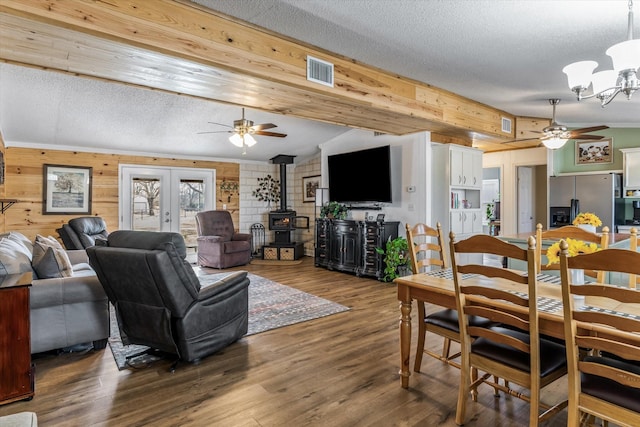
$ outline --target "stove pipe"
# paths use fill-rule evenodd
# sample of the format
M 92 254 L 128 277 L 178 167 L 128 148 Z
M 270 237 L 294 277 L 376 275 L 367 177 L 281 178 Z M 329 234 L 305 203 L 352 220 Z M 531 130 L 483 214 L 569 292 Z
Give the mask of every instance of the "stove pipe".
M 286 166 L 288 164 L 292 164 L 295 156 L 285 155 L 278 155 L 271 159 L 270 159 L 273 164 L 280 164 L 280 212 L 287 212 L 286 199 L 286 186 L 286 173 L 287 175 Z

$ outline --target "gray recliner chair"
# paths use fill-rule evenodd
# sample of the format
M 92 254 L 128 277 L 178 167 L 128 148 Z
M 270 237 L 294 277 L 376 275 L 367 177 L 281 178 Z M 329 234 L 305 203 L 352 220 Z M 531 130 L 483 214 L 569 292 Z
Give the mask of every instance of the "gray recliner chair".
M 194 362 L 223 348 L 245 335 L 248 327 L 248 289 L 249 281 L 246 271 L 233 272 L 221 278 L 220 274 L 213 275 L 208 280 L 206 275 L 197 276 L 193 268 L 186 260 L 186 248 L 183 237 L 178 233 L 120 230 L 109 234 L 106 246 L 98 245 L 86 249 L 89 259 L 110 301 L 115 307 L 123 343 L 144 345 L 163 352 L 177 355 L 179 360 Z
M 252 235 L 248 233 L 239 233 L 235 231 L 231 214 L 225 210 L 210 210 L 196 213 L 196 224 L 198 236 L 197 240 L 198 244 L 197 253 L 198 265 L 204 267 L 225 268 L 247 264 L 251 261 L 252 243 Z
M 66 250 L 75 250 L 86 249 L 87 247 L 94 246 L 97 239 L 101 239 L 106 240 L 108 233 L 105 221 L 100 217 L 89 216 L 74 218 L 70 220 L 60 228 L 56 230 L 63 242 Z

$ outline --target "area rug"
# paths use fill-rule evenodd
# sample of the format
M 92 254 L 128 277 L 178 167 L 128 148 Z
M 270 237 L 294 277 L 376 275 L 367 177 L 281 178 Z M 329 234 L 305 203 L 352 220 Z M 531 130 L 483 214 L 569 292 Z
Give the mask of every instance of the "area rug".
M 286 326 L 335 314 L 350 310 L 347 307 L 288 286 L 283 285 L 260 276 L 249 273 L 249 311 L 247 336 Z M 123 345 L 121 340 L 114 310 L 110 306 L 111 324 L 111 335 L 108 342 L 119 370 L 144 367 L 157 360 L 161 357 L 154 354 L 146 354 L 148 347 L 137 345 Z M 226 273 L 217 273 L 224 276 Z

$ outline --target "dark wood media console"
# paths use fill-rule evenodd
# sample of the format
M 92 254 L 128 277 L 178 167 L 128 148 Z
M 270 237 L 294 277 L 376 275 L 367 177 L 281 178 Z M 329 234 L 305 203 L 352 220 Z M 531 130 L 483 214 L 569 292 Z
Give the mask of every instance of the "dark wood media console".
M 353 273 L 359 276 L 371 276 L 380 279 L 384 276 L 384 256 L 376 252 L 377 247 L 384 248 L 387 240 L 398 237 L 399 221 L 388 222 L 343 220 L 327 219 L 316 219 L 316 228 L 315 266 L 329 269 Z

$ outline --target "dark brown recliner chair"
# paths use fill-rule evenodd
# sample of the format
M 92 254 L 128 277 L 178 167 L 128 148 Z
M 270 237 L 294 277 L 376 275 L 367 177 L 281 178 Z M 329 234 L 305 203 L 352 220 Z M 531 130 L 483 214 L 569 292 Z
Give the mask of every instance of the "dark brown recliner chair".
M 87 255 L 110 301 L 115 307 L 123 343 L 144 345 L 163 352 L 177 355 L 180 361 L 196 362 L 201 358 L 216 352 L 239 339 L 246 334 L 248 326 L 248 289 L 249 281 L 246 271 L 233 272 L 227 275 L 214 274 L 208 280 L 206 275 L 197 276 L 192 267 L 186 260 L 186 248 L 183 237 L 179 233 L 120 230 L 109 235 L 105 246 L 99 245 L 87 248 Z
M 234 227 L 232 218 L 229 212 L 225 210 L 210 210 L 196 213 L 196 223 L 198 236 L 197 240 L 198 244 L 197 253 L 198 265 L 205 267 L 224 268 L 248 264 L 251 258 L 252 236 L 247 233 L 236 233 Z
M 60 228 L 56 230 L 60 236 L 66 249 L 69 250 L 82 250 L 95 245 L 96 239 L 107 239 L 108 233 L 105 221 L 100 217 L 86 216 L 88 217 L 80 217 L 69 220 L 68 224 L 65 224 Z

